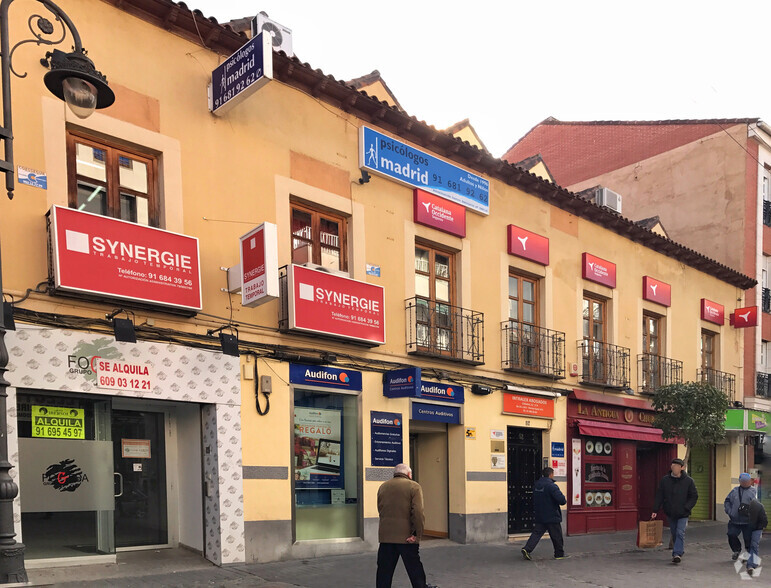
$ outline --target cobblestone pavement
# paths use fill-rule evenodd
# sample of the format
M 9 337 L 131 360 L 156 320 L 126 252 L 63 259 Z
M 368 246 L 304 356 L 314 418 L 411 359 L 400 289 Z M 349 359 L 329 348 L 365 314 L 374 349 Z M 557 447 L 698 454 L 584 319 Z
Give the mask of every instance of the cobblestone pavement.
M 640 550 L 635 547 L 634 533 L 622 533 L 598 536 L 566 538 L 566 546 L 573 554 L 571 559 L 553 560 L 550 541 L 546 537 L 534 552 L 534 562 L 524 561 L 520 552 L 523 542 L 508 544 L 457 545 L 447 541 L 431 542 L 420 549 L 429 582 L 444 588 L 495 588 L 515 586 L 564 587 L 568 586 L 649 588 L 691 586 L 702 588 L 734 586 L 771 586 L 771 566 L 768 573 L 749 577 L 742 566 L 735 566 L 725 541 L 724 526 L 712 524 L 690 534 L 686 542 L 686 554 L 679 566 L 672 565 L 670 552 L 663 548 Z M 136 576 L 77 583 L 82 586 L 146 586 L 150 587 L 257 586 L 264 588 L 340 588 L 373 586 L 377 559 L 374 553 L 222 568 L 213 567 L 171 574 Z M 401 562 L 394 577 L 394 588 L 406 587 L 410 585 Z M 767 535 L 761 544 L 761 555 L 765 547 L 771 548 L 771 538 Z M 665 532 L 664 543 L 669 541 Z

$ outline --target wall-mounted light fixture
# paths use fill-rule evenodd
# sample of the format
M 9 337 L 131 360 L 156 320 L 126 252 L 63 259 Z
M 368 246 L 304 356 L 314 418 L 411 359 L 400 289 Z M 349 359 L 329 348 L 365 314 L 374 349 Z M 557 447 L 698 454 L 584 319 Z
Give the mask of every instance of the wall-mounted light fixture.
M 129 312 L 122 309 L 118 309 L 104 316 L 105 318 L 112 321 L 113 328 L 116 341 L 135 343 L 137 342 L 134 322 L 129 318 L 117 318 L 117 314 L 124 313 L 129 317 Z

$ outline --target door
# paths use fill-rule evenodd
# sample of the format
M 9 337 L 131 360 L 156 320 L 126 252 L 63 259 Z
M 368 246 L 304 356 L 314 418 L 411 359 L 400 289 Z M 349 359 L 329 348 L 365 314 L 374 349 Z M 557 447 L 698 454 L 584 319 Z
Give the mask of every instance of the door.
M 168 544 L 166 480 L 165 413 L 159 412 L 123 410 L 112 409 L 112 430 L 115 483 L 115 509 L 114 522 L 116 547 L 120 548 Z
M 691 518 L 694 520 L 712 520 L 712 511 L 711 506 L 714 502 L 712 498 L 712 447 L 693 447 L 691 450 L 687 472 L 693 479 L 698 492 L 699 498 L 692 512 Z
M 410 455 L 413 479 L 421 485 L 424 497 L 424 511 L 425 517 L 424 536 L 448 538 L 449 526 L 449 501 L 448 438 L 447 427 L 443 424 L 426 423 L 411 421 L 410 426 Z
M 542 448 L 541 431 L 527 428 L 507 427 L 508 473 L 507 477 L 508 499 L 508 533 L 512 534 L 532 531 L 534 524 L 533 494 L 535 482 L 539 479 L 542 467 L 541 460 Z
M 657 485 L 662 475 L 659 469 L 659 455 L 658 448 L 654 445 L 638 443 L 637 450 L 637 494 L 638 520 L 649 520 L 653 509 Z

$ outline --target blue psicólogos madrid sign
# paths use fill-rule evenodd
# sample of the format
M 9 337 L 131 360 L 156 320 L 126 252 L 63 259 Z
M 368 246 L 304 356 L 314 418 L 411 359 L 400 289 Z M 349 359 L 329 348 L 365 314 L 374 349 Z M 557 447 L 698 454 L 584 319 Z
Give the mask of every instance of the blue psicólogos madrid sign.
M 489 214 L 489 180 L 465 170 L 363 125 L 360 130 L 360 167 L 367 170 L 410 186 L 422 189 L 462 205 L 471 210 L 485 215 Z
M 266 84 L 272 77 L 272 39 L 270 35 L 265 33 L 261 33 L 251 39 L 212 71 L 212 80 L 209 90 L 209 109 L 215 114 L 222 114 Z

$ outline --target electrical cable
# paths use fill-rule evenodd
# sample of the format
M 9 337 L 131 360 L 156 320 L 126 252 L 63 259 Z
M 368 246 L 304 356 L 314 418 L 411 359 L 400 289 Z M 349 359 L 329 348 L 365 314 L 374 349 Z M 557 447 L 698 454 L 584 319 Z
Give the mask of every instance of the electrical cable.
M 259 382 L 260 382 L 258 369 L 257 365 L 258 359 L 257 355 L 252 354 L 252 358 L 254 362 L 253 372 L 255 395 L 255 401 L 256 409 L 259 415 L 264 416 L 268 414 L 270 410 L 270 392 L 266 392 L 263 389 L 262 392 L 266 400 L 266 405 L 264 410 L 261 408 L 259 399 L 260 387 Z

